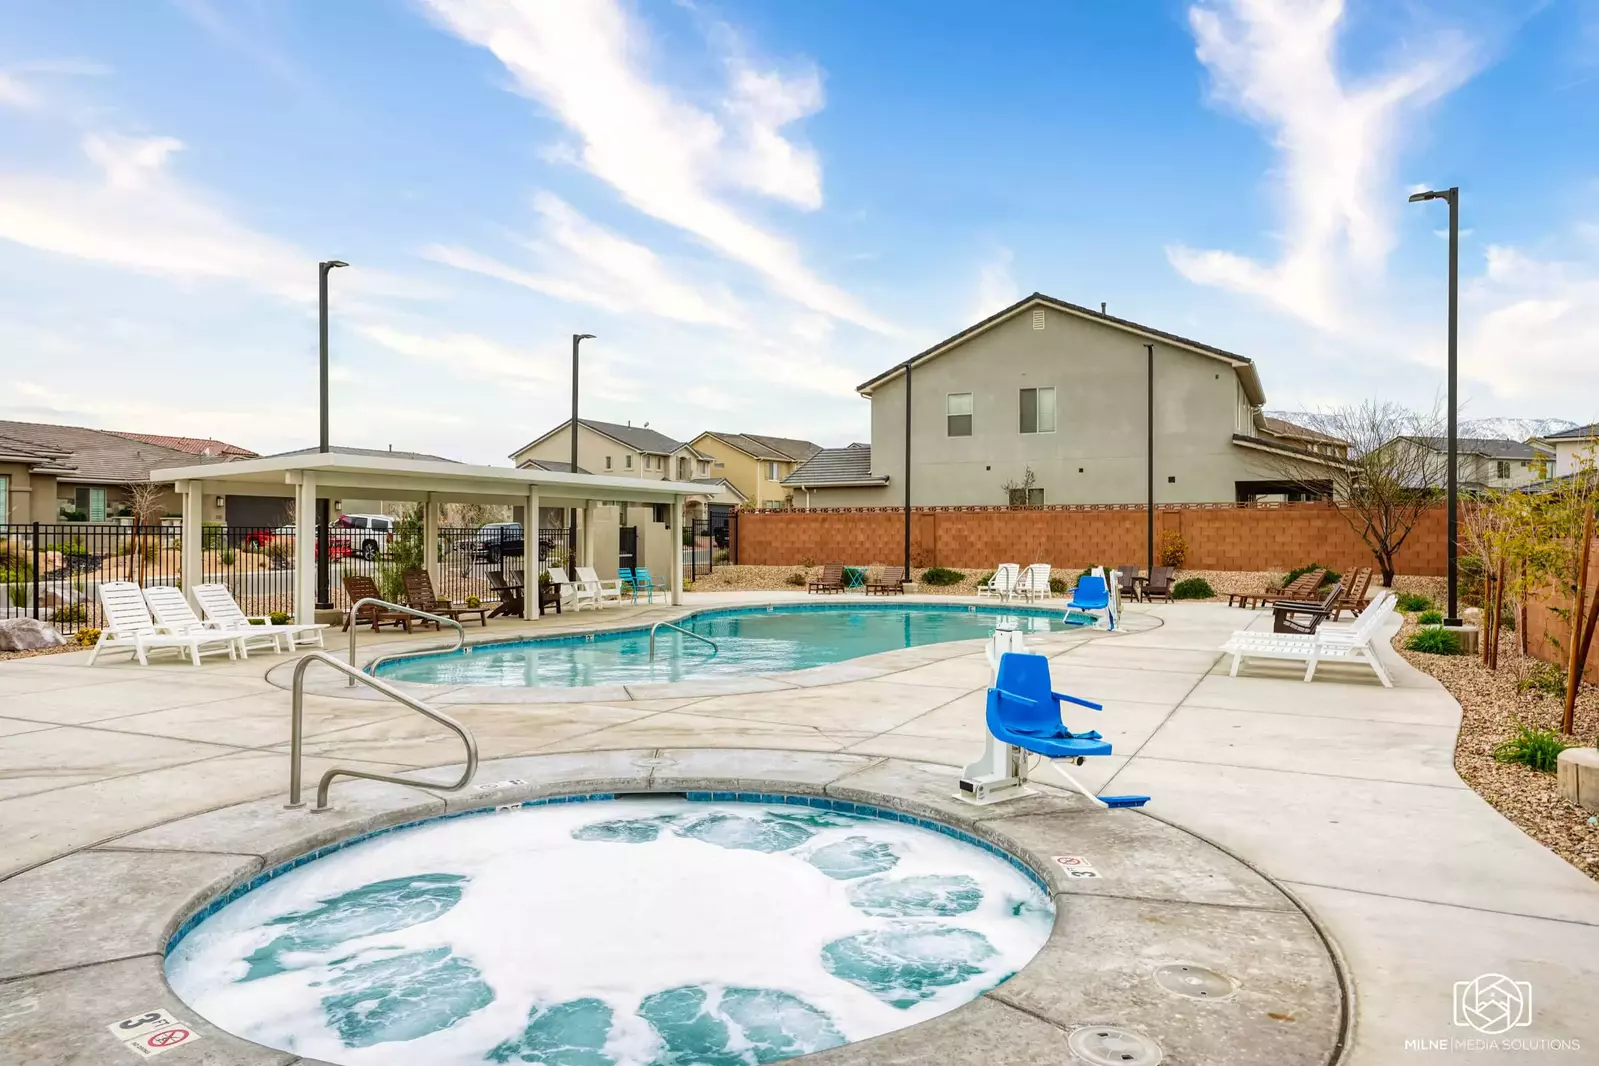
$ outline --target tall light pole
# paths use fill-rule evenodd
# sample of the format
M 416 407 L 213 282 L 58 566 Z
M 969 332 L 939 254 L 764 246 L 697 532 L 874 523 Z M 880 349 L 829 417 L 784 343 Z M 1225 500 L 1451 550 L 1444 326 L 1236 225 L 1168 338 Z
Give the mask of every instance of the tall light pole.
M 329 323 L 328 276 L 331 270 L 348 266 L 346 262 L 335 260 L 319 262 L 319 452 L 326 455 L 330 450 L 329 425 Z M 316 587 L 315 591 L 316 609 L 329 611 L 332 607 L 329 583 L 329 533 L 330 501 L 325 497 L 318 496 L 317 503 Z
M 1411 203 L 1440 199 L 1447 201 L 1449 208 L 1447 392 L 1447 609 L 1445 626 L 1461 625 L 1457 607 L 1458 520 L 1457 513 L 1457 375 L 1458 287 L 1459 188 L 1452 187 L 1446 190 L 1417 192 L 1408 198 Z
M 582 341 L 596 338 L 592 334 L 573 334 L 572 339 L 572 400 L 570 454 L 570 473 L 576 474 L 578 470 L 579 388 L 579 348 Z M 571 511 L 569 524 L 568 567 L 576 566 L 577 526 L 577 512 L 575 506 Z M 538 532 L 538 515 L 529 515 L 523 543 L 536 543 Z M 592 565 L 590 561 L 585 559 L 584 565 Z

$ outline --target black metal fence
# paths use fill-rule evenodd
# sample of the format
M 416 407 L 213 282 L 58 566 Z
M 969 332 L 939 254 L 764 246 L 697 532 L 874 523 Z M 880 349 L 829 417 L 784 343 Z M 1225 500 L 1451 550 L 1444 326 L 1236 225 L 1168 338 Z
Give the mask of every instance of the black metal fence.
M 26 616 L 52 622 L 62 633 L 103 626 L 103 614 L 96 588 L 104 581 L 132 581 L 142 585 L 183 585 L 181 531 L 176 523 L 143 526 L 110 523 L 0 524 L 0 617 Z M 295 611 L 295 535 L 292 528 L 247 527 L 206 524 L 202 529 L 201 581 L 226 585 L 247 615 L 262 616 Z M 482 529 L 442 527 L 438 530 L 438 595 L 460 603 L 474 596 L 484 602 L 496 602 L 487 576 L 494 570 L 526 571 L 524 538 L 518 527 L 490 526 Z M 330 529 L 329 594 L 335 607 L 349 607 L 342 579 L 348 575 L 370 576 L 388 595 L 399 596 L 401 569 L 423 562 L 422 544 L 388 535 L 380 545 L 353 541 L 347 534 L 369 535 L 367 531 Z M 569 529 L 540 530 L 537 569 L 573 564 Z
M 727 558 L 726 528 L 725 524 L 718 527 L 709 519 L 699 519 L 685 518 L 682 538 L 683 570 L 685 578 L 693 582 L 712 572 L 719 558 L 725 562 Z

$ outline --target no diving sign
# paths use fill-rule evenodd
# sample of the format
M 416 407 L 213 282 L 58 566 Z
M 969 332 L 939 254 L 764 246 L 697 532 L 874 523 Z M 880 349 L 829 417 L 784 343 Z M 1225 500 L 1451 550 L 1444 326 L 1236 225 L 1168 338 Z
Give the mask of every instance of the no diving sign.
M 1096 879 L 1102 876 L 1097 870 L 1086 858 L 1079 856 L 1053 856 L 1052 859 L 1067 877 L 1086 879 Z
M 130 1052 L 142 1058 L 149 1058 L 194 1042 L 201 1038 L 190 1025 L 173 1018 L 163 1010 L 155 1010 L 108 1025 L 108 1030 L 119 1039 Z

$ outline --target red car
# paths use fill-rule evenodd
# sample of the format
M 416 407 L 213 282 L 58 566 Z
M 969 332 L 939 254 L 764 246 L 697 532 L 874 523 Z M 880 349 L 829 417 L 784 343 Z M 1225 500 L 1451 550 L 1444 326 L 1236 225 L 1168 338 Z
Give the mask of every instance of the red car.
M 240 546 L 248 549 L 263 550 L 275 541 L 282 540 L 292 544 L 295 534 L 294 526 L 283 526 L 273 530 L 253 530 L 240 536 Z M 330 561 L 350 558 L 354 553 L 350 545 L 335 536 L 328 556 Z

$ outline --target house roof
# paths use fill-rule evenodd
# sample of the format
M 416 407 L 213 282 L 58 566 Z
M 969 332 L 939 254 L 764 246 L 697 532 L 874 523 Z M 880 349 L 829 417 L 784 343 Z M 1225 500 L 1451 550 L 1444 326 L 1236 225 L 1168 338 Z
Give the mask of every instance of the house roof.
M 1541 439 L 1547 441 L 1570 440 L 1583 440 L 1599 436 L 1599 422 L 1577 427 L 1555 433 L 1545 434 Z
M 1273 435 L 1279 437 L 1345 445 L 1349 442 L 1335 436 L 1321 432 L 1291 421 L 1277 417 L 1263 415 L 1261 419 L 1264 429 Z
M 691 479 L 693 483 L 709 486 L 714 486 L 735 496 L 742 502 L 749 497 L 726 478 L 704 477 Z
M 580 418 L 579 424 L 590 430 L 601 434 L 619 443 L 642 453 L 668 455 L 686 446 L 684 442 L 678 441 L 645 426 L 633 426 Z M 571 420 L 567 419 L 549 431 L 519 448 L 510 456 L 514 459 L 519 454 L 561 432 L 570 431 Z
M 526 468 L 531 468 L 548 471 L 561 472 L 573 472 L 572 464 L 568 461 L 561 461 L 537 459 L 530 459 L 522 465 Z M 579 466 L 575 469 L 577 473 L 586 474 L 591 472 Z
M 74 469 L 67 460 L 71 452 L 40 445 L 8 436 L 0 435 L 0 460 L 25 463 L 36 473 L 68 473 Z
M 459 461 L 426 453 L 390 449 L 376 449 L 330 446 L 330 453 L 339 455 L 386 458 L 447 463 L 458 463 Z M 275 459 L 317 454 L 321 450 L 317 447 L 311 447 L 276 453 L 261 458 Z
M 932 359 L 971 338 L 1035 306 L 1040 305 L 1117 328 L 1139 336 L 1162 341 L 1228 363 L 1238 376 L 1251 403 L 1258 406 L 1265 403 L 1265 396 L 1252 360 L 1247 357 L 1196 341 L 1035 292 L 1012 305 L 892 367 L 857 387 L 859 393 L 869 395 L 876 386 L 903 372 L 906 368 Z
M 871 448 L 866 446 L 852 445 L 844 448 L 823 448 L 784 479 L 782 484 L 803 487 L 883 485 L 888 483 L 888 476 L 874 476 L 871 471 Z
M 745 433 L 731 433 L 716 431 L 706 431 L 705 435 L 711 436 L 757 459 L 766 460 L 772 459 L 804 462 L 822 450 L 821 446 L 806 440 Z
M 193 464 L 198 457 L 190 453 L 133 439 L 107 431 L 82 427 L 8 421 L 0 421 L 0 436 L 42 451 L 59 471 L 58 476 L 62 481 L 101 484 L 123 484 L 148 480 L 152 469 L 177 463 Z
M 229 458 L 258 458 L 259 454 L 246 448 L 211 438 L 198 438 L 117 431 L 109 431 L 118 436 L 141 442 L 157 445 L 198 456 Z
M 1464 454 L 1477 454 L 1496 459 L 1521 459 L 1548 458 L 1549 452 L 1545 449 L 1541 449 L 1530 443 L 1511 439 L 1489 438 L 1457 438 L 1457 452 Z M 1447 451 L 1447 439 L 1442 437 L 1411 437 L 1410 439 L 1432 450 L 1442 452 Z

